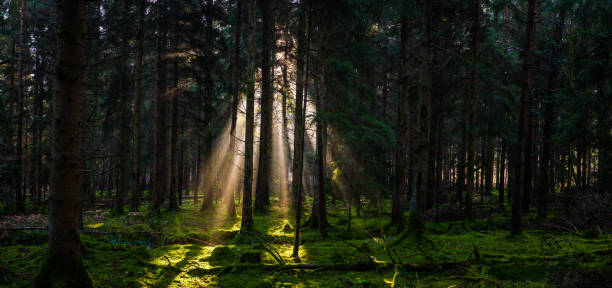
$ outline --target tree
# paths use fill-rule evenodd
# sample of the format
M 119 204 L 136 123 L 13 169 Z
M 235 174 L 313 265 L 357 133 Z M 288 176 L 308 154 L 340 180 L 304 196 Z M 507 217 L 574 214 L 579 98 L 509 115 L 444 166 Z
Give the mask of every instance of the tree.
M 541 163 L 539 169 L 539 178 L 537 196 L 538 194 L 537 217 L 538 221 L 545 221 L 547 217 L 548 200 L 549 194 L 553 187 L 551 179 L 550 171 L 553 167 L 552 163 L 552 138 L 554 134 L 555 103 L 554 94 L 557 88 L 560 69 L 560 57 L 563 34 L 563 29 L 565 18 L 565 7 L 560 6 L 559 17 L 554 32 L 552 54 L 550 61 L 551 67 L 548 80 L 546 95 L 543 100 L 544 104 L 544 113 L 542 154 Z
M 299 260 L 300 231 L 302 208 L 302 186 L 303 164 L 304 148 L 305 108 L 302 103 L 306 103 L 304 95 L 305 77 L 304 66 L 305 63 L 304 58 L 307 50 L 308 52 L 305 36 L 306 23 L 307 19 L 305 9 L 304 0 L 301 0 L 300 3 L 298 24 L 296 37 L 297 41 L 296 74 L 296 92 L 294 116 L 294 153 L 292 167 L 292 186 L 295 220 L 295 226 L 294 243 L 292 257 Z
M 128 37 L 127 30 L 123 29 L 121 33 L 120 54 L 118 58 L 120 90 L 119 92 L 120 110 L 120 120 L 119 141 L 120 157 L 119 161 L 120 182 L 119 189 L 117 189 L 115 198 L 114 211 L 117 214 L 123 214 L 123 199 L 128 192 L 129 178 L 129 166 L 128 162 L 129 154 L 129 141 L 128 137 L 129 123 L 129 104 L 127 95 L 128 87 L 127 79 L 129 77 L 127 69 L 128 45 Z M 128 22 L 129 17 L 128 15 L 129 7 L 126 0 L 121 0 L 122 21 Z
M 511 232 L 514 236 L 521 234 L 521 211 L 522 197 L 526 191 L 525 182 L 526 165 L 530 165 L 531 157 L 528 152 L 531 151 L 527 143 L 530 107 L 531 107 L 530 79 L 531 57 L 532 55 L 533 37 L 535 30 L 535 22 L 536 0 L 528 0 L 528 8 L 525 45 L 523 51 L 522 60 L 521 85 L 520 110 L 518 126 L 517 145 L 516 159 L 517 163 L 515 166 L 516 171 L 515 184 L 518 188 L 513 196 L 512 203 Z
M 174 78 L 171 108 L 171 124 L 170 128 L 171 132 L 170 141 L 170 187 L 169 210 L 177 210 L 178 208 L 177 198 L 178 188 L 178 138 L 178 115 L 179 103 L 178 98 L 179 98 L 178 75 L 178 61 L 175 57 L 173 67 Z M 175 38 L 175 49 L 178 46 Z
M 83 265 L 79 232 L 79 218 L 81 185 L 80 181 L 81 175 L 79 155 L 80 151 L 80 138 L 79 134 L 81 86 L 84 58 L 84 29 L 85 25 L 84 10 L 84 0 L 63 0 L 58 2 L 59 23 L 58 32 L 58 60 L 56 68 L 56 80 L 58 84 L 54 103 L 56 111 L 53 120 L 55 131 L 53 146 L 53 165 L 52 190 L 49 199 L 49 212 L 48 254 L 35 281 L 36 287 L 46 287 L 51 283 L 58 286 L 71 287 L 92 287 L 92 282 Z
M 157 4 L 157 21 L 156 25 L 157 35 L 156 78 L 155 119 L 155 133 L 154 138 L 155 142 L 154 151 L 155 160 L 154 165 L 154 179 L 152 203 L 153 209 L 155 213 L 159 212 L 160 207 L 163 202 L 163 195 L 167 188 L 167 175 L 168 171 L 167 162 L 166 119 L 166 57 L 165 53 L 166 43 L 166 34 L 164 21 L 166 6 L 165 0 L 160 0 Z
M 17 149 L 17 156 L 15 168 L 15 177 L 16 209 L 17 213 L 25 213 L 25 193 L 23 185 L 23 143 L 24 109 L 23 76 L 24 38 L 24 31 L 25 25 L 24 21 L 25 15 L 25 0 L 21 0 L 20 17 L 19 47 L 18 58 L 18 66 L 17 109 L 18 118 L 17 139 L 16 147 Z
M 236 126 L 238 115 L 238 108 L 241 88 L 240 79 L 240 58 L 241 52 L 240 48 L 241 36 L 242 8 L 242 0 L 236 0 L 236 23 L 234 29 L 234 47 L 233 70 L 233 90 L 231 108 L 230 144 L 230 152 L 229 165 L 233 165 L 235 156 L 237 151 L 236 142 Z M 236 210 L 234 196 L 234 191 L 231 191 L 226 197 L 228 215 L 231 217 L 236 217 Z
M 407 122 L 407 108 L 406 101 L 410 93 L 411 69 L 409 61 L 410 57 L 410 50 L 411 26 L 407 11 L 408 7 L 402 7 L 401 22 L 401 72 L 400 79 L 401 93 L 398 97 L 397 104 L 397 132 L 396 139 L 397 143 L 395 155 L 395 182 L 392 200 L 391 224 L 396 225 L 399 231 L 403 230 L 404 221 L 403 208 L 404 204 L 405 176 L 405 169 Z
M 273 141 L 272 135 L 273 101 L 273 78 L 271 60 L 271 52 L 275 46 L 274 39 L 274 25 L 272 17 L 271 4 L 269 0 L 260 1 L 262 13 L 262 31 L 261 76 L 261 116 L 259 150 L 259 156 L 254 209 L 256 213 L 265 213 L 270 204 L 271 178 L 272 147 Z
M 137 210 L 140 203 L 140 198 L 141 188 L 140 184 L 141 162 L 141 141 L 141 118 L 143 101 L 142 96 L 143 64 L 144 34 L 144 23 L 147 0 L 140 0 L 138 8 L 138 29 L 137 36 L 135 69 L 134 106 L 134 122 L 133 126 L 134 140 L 133 165 L 132 178 L 132 190 L 130 208 L 133 211 Z
M 318 45 L 319 51 L 317 67 L 319 75 L 319 78 L 315 80 L 317 88 L 315 94 L 316 118 L 316 142 L 317 184 L 317 190 L 314 197 L 313 208 L 311 216 L 311 223 L 313 227 L 318 228 L 322 237 L 327 237 L 327 226 L 328 226 L 326 209 L 327 163 L 326 159 L 327 149 L 327 114 L 328 110 L 327 106 L 328 94 L 326 78 L 326 65 L 325 61 L 327 53 L 326 35 L 324 31 L 319 37 L 319 41 Z
M 206 21 L 205 28 L 205 51 L 206 55 L 204 57 L 206 65 L 204 73 L 204 81 L 205 97 L 204 101 L 205 125 L 207 125 L 205 133 L 205 149 L 204 156 L 210 158 L 216 158 L 220 155 L 212 155 L 213 147 L 213 109 L 214 89 L 213 72 L 215 64 L 215 60 L 213 56 L 214 44 L 214 37 L 215 39 L 213 24 L 215 17 L 215 9 L 213 0 L 206 0 L 204 10 L 204 16 Z M 203 199 L 200 211 L 210 211 L 214 210 L 214 178 L 217 172 L 210 167 L 206 167 L 207 169 L 204 173 L 204 192 Z
M 245 157 L 244 172 L 244 178 L 242 208 L 241 231 L 251 231 L 253 226 L 252 209 L 252 191 L 253 169 L 253 160 L 254 118 L 255 69 L 254 62 L 256 54 L 255 39 L 255 23 L 256 11 L 255 0 L 248 0 L 248 18 L 249 40 L 248 44 L 249 52 L 249 56 L 247 69 L 246 104 L 245 147 L 244 152 Z
M 474 0 L 474 21 L 472 31 L 472 47 L 473 57 L 472 72 L 471 95 L 467 104 L 467 125 L 468 129 L 467 160 L 467 184 L 465 198 L 465 203 L 464 218 L 468 219 L 472 219 L 472 196 L 474 189 L 474 170 L 475 136 L 474 119 L 476 111 L 476 103 L 479 97 L 478 78 L 479 52 L 480 32 L 481 4 L 481 0 Z

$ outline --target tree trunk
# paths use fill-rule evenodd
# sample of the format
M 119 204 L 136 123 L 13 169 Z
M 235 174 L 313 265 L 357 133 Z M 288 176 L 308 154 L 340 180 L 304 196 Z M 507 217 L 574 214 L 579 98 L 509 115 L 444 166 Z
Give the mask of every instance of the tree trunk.
M 252 206 L 252 192 L 253 170 L 253 158 L 254 116 L 255 73 L 256 41 L 255 29 L 256 21 L 256 0 L 248 0 L 248 17 L 249 41 L 248 45 L 249 51 L 249 57 L 247 71 L 247 83 L 246 96 L 247 98 L 245 136 L 245 147 L 244 152 L 245 158 L 242 208 L 241 231 L 249 231 L 253 229 Z
M 41 60 L 37 65 L 36 82 L 35 84 L 38 88 L 35 94 L 34 105 L 34 118 L 33 149 L 32 164 L 33 170 L 32 174 L 33 180 L 33 185 L 34 201 L 37 205 L 41 205 L 41 190 L 43 182 L 42 179 L 42 172 L 43 168 L 42 164 L 43 148 L 42 138 L 43 130 L 43 94 L 45 93 L 43 84 L 44 79 L 44 75 L 42 71 L 46 65 L 44 60 Z
M 233 87 L 232 104 L 231 109 L 232 109 L 230 133 L 230 162 L 232 166 L 234 163 L 234 158 L 237 154 L 236 139 L 236 125 L 238 113 L 238 109 L 240 94 L 240 68 L 240 51 L 241 31 L 242 9 L 242 0 L 237 0 L 236 15 L 236 25 L 234 28 L 234 35 L 235 40 L 234 44 L 233 75 Z M 226 197 L 227 209 L 228 215 L 231 217 L 236 217 L 236 212 L 234 191 L 232 190 Z
M 533 170 L 534 160 L 532 156 L 534 132 L 534 127 L 533 106 L 533 96 L 530 96 L 528 106 L 529 106 L 528 110 L 527 119 L 528 124 L 526 139 L 526 148 L 524 156 L 526 157 L 525 161 L 525 165 L 523 174 L 524 189 L 522 193 L 522 202 L 521 209 L 523 213 L 528 213 L 531 202 L 531 198 L 533 183 L 533 176 L 532 174 Z
M 495 138 L 491 136 L 490 128 L 487 124 L 487 130 L 485 150 L 484 173 L 484 191 L 483 195 L 488 196 L 492 195 L 493 181 L 493 174 L 495 159 L 494 160 L 495 142 Z M 486 106 L 490 106 L 490 104 Z M 490 111 L 488 114 L 490 115 Z
M 317 212 L 313 227 L 318 227 L 321 235 L 323 238 L 327 237 L 327 228 L 328 224 L 326 216 L 326 163 L 327 141 L 327 120 L 325 114 L 327 111 L 327 89 L 325 80 L 326 78 L 325 60 L 326 52 L 326 44 L 323 36 L 321 36 L 319 48 L 320 54 L 319 62 L 318 64 L 320 68 L 320 77 L 318 82 L 319 86 L 316 102 L 316 117 L 317 121 L 316 132 L 316 142 L 317 172 L 317 180 L 318 184 L 316 193 L 318 197 L 317 203 L 313 203 L 313 211 L 315 208 Z
M 205 159 L 211 159 L 219 156 L 217 155 L 212 155 L 213 149 L 213 127 L 212 123 L 213 119 L 212 115 L 213 113 L 212 102 L 215 96 L 214 93 L 214 88 L 213 73 L 215 60 L 213 55 L 214 45 L 214 31 L 213 24 L 215 15 L 214 14 L 214 0 L 206 0 L 205 10 L 206 28 L 205 49 L 208 53 L 206 57 L 207 66 L 205 72 L 204 78 L 205 94 L 205 123 L 207 126 L 205 140 Z M 204 171 L 204 192 L 203 199 L 200 211 L 210 211 L 214 210 L 214 179 L 218 171 L 213 171 L 212 167 L 206 167 L 207 171 Z
M 134 145 L 133 160 L 132 183 L 133 186 L 130 205 L 131 211 L 136 211 L 140 205 L 141 189 L 140 183 L 141 163 L 141 112 L 143 103 L 142 94 L 142 85 L 143 71 L 142 67 L 143 63 L 144 29 L 144 23 L 146 0 L 140 0 L 138 11 L 139 18 L 138 23 L 137 45 L 135 69 L 136 77 L 135 77 L 134 122 Z
M 304 93 L 308 94 L 305 88 L 304 58 L 309 48 L 305 38 L 306 21 L 307 19 L 304 5 L 299 15 L 297 33 L 296 86 L 296 92 L 294 116 L 294 151 L 292 170 L 292 185 L 293 199 L 295 210 L 295 226 L 294 243 L 292 257 L 299 260 L 300 231 L 301 227 L 302 205 L 301 201 L 302 187 L 304 145 L 305 107 L 302 103 L 306 103 Z M 300 0 L 300 4 L 304 4 L 304 0 Z
M 178 80 L 178 59 L 175 58 L 173 65 L 174 65 L 174 69 L 173 73 L 174 78 L 172 98 L 171 127 L 170 152 L 170 187 L 169 210 L 177 210 L 178 208 L 177 198 L 178 188 L 178 117 L 178 107 L 179 103 L 178 98 L 179 93 Z M 175 38 L 174 48 L 178 46 Z
M 402 7 L 401 26 L 401 74 L 400 79 L 401 93 L 398 97 L 397 104 L 397 144 L 395 154 L 395 175 L 394 179 L 395 183 L 392 198 L 391 225 L 397 225 L 398 231 L 402 231 L 404 227 L 404 214 L 403 216 L 405 182 L 406 150 L 407 118 L 407 105 L 406 101 L 409 96 L 410 91 L 411 69 L 409 60 L 410 60 L 411 27 L 407 12 L 408 7 Z
M 261 55 L 262 59 L 261 63 L 261 115 L 259 153 L 258 170 L 255 195 L 255 202 L 254 209 L 256 213 L 266 213 L 270 203 L 269 199 L 272 181 L 271 176 L 272 144 L 272 140 L 273 94 L 273 78 L 271 66 L 271 51 L 275 45 L 273 41 L 274 29 L 273 17 L 269 1 L 261 1 L 262 18 L 262 49 Z
M 116 193 L 114 209 L 114 214 L 123 214 L 123 199 L 128 192 L 129 170 L 128 157 L 129 159 L 129 146 L 130 140 L 128 135 L 129 125 L 129 104 L 127 95 L 128 85 L 127 81 L 128 77 L 127 56 L 129 52 L 128 49 L 128 35 L 126 29 L 122 29 L 121 36 L 120 53 L 118 66 L 120 71 L 119 75 L 120 89 L 119 93 L 120 111 L 119 144 L 120 156 L 119 163 L 120 183 Z M 128 21 L 129 6 L 127 2 L 129 0 L 121 0 L 121 12 L 123 21 Z
M 535 18 L 536 0 L 528 0 L 528 14 L 526 28 L 526 40 L 523 53 L 523 62 L 521 76 L 521 107 L 519 117 L 518 137 L 517 150 L 515 170 L 516 170 L 515 183 L 518 189 L 514 190 L 518 193 L 513 193 L 511 223 L 511 234 L 516 235 L 521 234 L 521 212 L 522 196 L 526 190 L 524 178 L 525 179 L 526 166 L 530 163 L 530 156 L 527 152 L 531 150 L 527 143 L 531 97 L 530 94 L 530 69 L 531 63 L 533 35 L 535 30 Z
M 17 151 L 17 156 L 15 168 L 15 180 L 16 206 L 16 213 L 20 214 L 25 213 L 25 193 L 23 185 L 23 117 L 24 112 L 23 109 L 23 76 L 24 32 L 25 0 L 21 0 L 20 17 L 19 45 L 18 60 L 18 67 L 17 108 L 17 120 L 18 124 L 17 133 L 17 141 L 16 145 Z
M 282 68 L 282 79 L 283 83 L 282 92 L 282 103 L 281 110 L 282 117 L 281 130 L 281 140 L 279 144 L 283 146 L 278 148 L 279 153 L 284 152 L 284 155 L 279 154 L 279 161 L 284 161 L 281 166 L 279 162 L 279 174 L 280 181 L 279 181 L 281 189 L 279 193 L 279 204 L 282 209 L 288 206 L 288 178 L 291 160 L 291 153 L 289 141 L 287 112 L 288 98 L 291 97 L 291 89 L 288 76 L 288 71 L 289 55 L 291 47 L 291 39 L 289 35 L 289 24 L 285 24 L 287 25 L 284 32 L 285 40 L 283 57 L 284 57 Z
M 84 0 L 62 0 L 57 3 L 59 16 L 58 39 L 58 60 L 56 68 L 58 88 L 55 98 L 55 111 L 53 119 L 55 129 L 53 149 L 52 189 L 49 198 L 49 209 L 48 254 L 35 281 L 36 287 L 46 287 L 51 283 L 58 286 L 73 287 L 92 287 L 92 282 L 83 265 L 79 232 L 79 219 L 81 184 L 79 123 L 81 119 L 80 114 L 81 81 L 83 73 L 84 55 Z
M 474 171 L 475 137 L 474 120 L 476 112 L 476 104 L 479 97 L 478 76 L 479 54 L 480 32 L 481 4 L 481 0 L 475 0 L 474 7 L 474 15 L 475 19 L 473 25 L 472 45 L 474 61 L 472 65 L 471 95 L 467 105 L 468 110 L 467 114 L 468 120 L 467 126 L 468 130 L 467 159 L 467 183 L 465 199 L 464 219 L 472 219 L 472 196 L 474 189 Z
M 551 70 L 548 81 L 548 87 L 545 98 L 543 99 L 544 105 L 544 115 L 542 152 L 540 169 L 539 173 L 540 179 L 538 189 L 537 219 L 540 221 L 545 221 L 547 217 L 548 196 L 554 187 L 554 181 L 550 182 L 552 174 L 551 171 L 553 167 L 552 163 L 553 159 L 552 152 L 552 138 L 554 134 L 555 105 L 554 100 L 554 94 L 557 88 L 560 68 L 559 64 L 563 34 L 563 28 L 565 16 L 565 9 L 560 7 L 559 19 L 554 32 L 552 55 L 550 62 Z
M 198 135 L 196 131 L 197 143 L 197 148 L 195 166 L 194 173 L 194 205 L 198 204 L 199 198 L 198 200 L 201 181 L 201 143 L 199 133 Z
M 155 139 L 154 154 L 155 158 L 154 165 L 154 180 L 152 202 L 154 213 L 158 213 L 163 200 L 163 196 L 167 188 L 167 175 L 168 169 L 166 135 L 166 116 L 165 112 L 166 100 L 166 57 L 165 53 L 166 41 L 166 31 L 162 22 L 165 16 L 166 5 L 165 0 L 160 0 L 157 4 L 157 31 L 158 35 L 157 44 L 156 94 L 155 109 Z
M 505 148 L 506 144 L 504 139 L 502 139 L 501 142 L 501 150 L 499 154 L 499 167 L 498 176 L 499 174 L 498 181 L 498 207 L 499 211 L 504 209 L 504 205 L 505 197 L 504 199 L 505 179 L 504 181 L 505 173 L 505 160 L 506 162 L 505 155 L 506 153 Z

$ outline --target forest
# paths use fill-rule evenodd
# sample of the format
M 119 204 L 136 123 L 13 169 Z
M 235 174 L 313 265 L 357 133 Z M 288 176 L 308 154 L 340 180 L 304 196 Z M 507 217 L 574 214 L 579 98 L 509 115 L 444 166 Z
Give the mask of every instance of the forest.
M 25 0 L 0 0 L 0 287 L 444 287 L 612 287 L 612 0 Z

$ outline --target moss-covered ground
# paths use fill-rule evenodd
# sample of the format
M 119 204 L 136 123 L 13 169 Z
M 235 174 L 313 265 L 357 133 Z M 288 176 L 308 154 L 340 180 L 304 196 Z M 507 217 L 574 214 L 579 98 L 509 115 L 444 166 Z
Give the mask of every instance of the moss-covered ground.
M 512 237 L 507 230 L 508 213 L 492 214 L 471 222 L 427 222 L 425 237 L 408 236 L 386 231 L 384 240 L 380 229 L 388 222 L 389 216 L 364 209 L 360 217 L 352 216 L 351 231 L 347 231 L 348 218 L 344 207 L 329 205 L 330 232 L 328 239 L 322 239 L 316 230 L 304 227 L 299 265 L 291 257 L 293 238 L 292 221 L 287 220 L 287 212 L 275 208 L 267 215 L 256 215 L 254 219 L 256 233 L 237 235 L 241 218 L 227 219 L 219 212 L 204 214 L 190 202 L 186 202 L 178 212 L 163 212 L 160 218 L 123 216 L 100 213 L 84 215 L 85 232 L 82 236 L 84 263 L 91 276 L 99 287 L 394 287 L 612 287 L 612 240 L 607 231 L 593 235 L 581 232 L 565 232 L 530 229 L 531 215 L 526 217 L 527 229 L 522 236 Z M 46 231 L 11 231 L 0 243 L 0 287 L 29 287 L 41 264 L 46 247 Z

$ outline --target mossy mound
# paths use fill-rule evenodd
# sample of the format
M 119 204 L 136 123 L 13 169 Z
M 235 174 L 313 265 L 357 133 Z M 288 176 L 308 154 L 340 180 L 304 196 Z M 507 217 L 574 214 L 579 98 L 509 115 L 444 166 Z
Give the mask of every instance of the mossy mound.
M 211 239 L 214 241 L 227 241 L 233 239 L 238 234 L 239 230 L 218 230 L 213 233 L 212 232 Z
M 285 223 L 285 225 L 283 225 L 282 230 L 283 232 L 288 233 L 293 232 L 294 230 L 292 226 L 288 223 Z
M 241 254 L 240 259 L 239 261 L 242 263 L 261 263 L 262 261 L 262 252 L 260 251 L 248 251 L 246 252 Z
M 48 252 L 49 253 L 43 263 L 41 270 L 34 280 L 35 287 L 81 287 L 85 288 L 94 286 L 94 285 L 80 258 Z
M 217 246 L 212 250 L 211 254 L 208 258 L 207 260 L 210 261 L 229 261 L 233 260 L 236 256 L 232 249 L 226 246 Z

